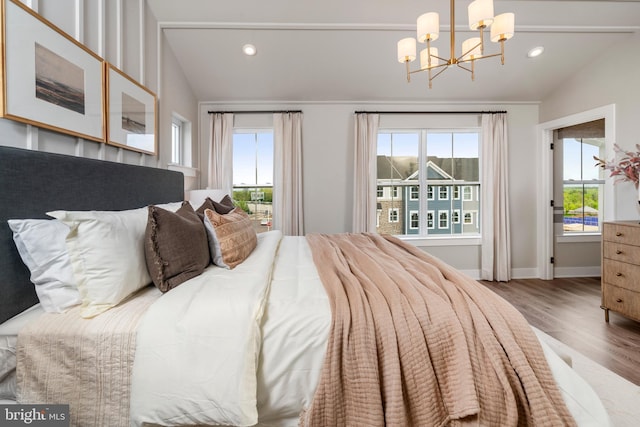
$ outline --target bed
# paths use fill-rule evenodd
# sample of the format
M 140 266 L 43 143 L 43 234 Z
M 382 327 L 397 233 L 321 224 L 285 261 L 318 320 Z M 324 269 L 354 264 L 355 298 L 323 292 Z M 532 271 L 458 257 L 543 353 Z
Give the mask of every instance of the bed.
M 364 234 L 318 235 L 290 237 L 274 231 L 255 236 L 255 247 L 232 269 L 208 264 L 176 285 L 166 277 L 168 266 L 161 263 L 146 265 L 153 273 L 136 281 L 158 280 L 162 286 L 141 285 L 114 304 L 85 304 L 88 295 L 100 291 L 105 269 L 82 285 L 82 304 L 57 313 L 38 311 L 38 298 L 6 222 L 10 219 L 44 219 L 49 214 L 68 223 L 132 215 L 136 222 L 148 204 L 164 208 L 148 208 L 149 218 L 172 218 L 182 209 L 193 213 L 197 208 L 184 205 L 182 176 L 169 171 L 0 147 L 0 262 L 3 269 L 0 336 L 16 340 L 18 403 L 70 404 L 72 425 L 258 425 L 267 426 L 310 425 L 519 425 L 526 417 L 537 425 L 608 425 L 608 417 L 594 391 L 549 348 L 541 344 L 511 306 L 447 265 L 391 237 Z M 236 211 L 218 215 L 207 208 L 203 224 L 215 224 L 219 237 L 225 235 L 218 223 Z M 203 244 L 192 237 L 176 256 Z M 193 256 L 179 258 L 190 272 Z M 499 391 L 488 385 L 495 380 L 507 386 Z M 211 253 L 222 248 L 204 240 Z M 122 253 L 115 264 L 131 263 Z M 152 244 L 136 250 L 159 251 Z M 233 262 L 224 248 L 223 262 Z M 77 236 L 66 244 L 80 245 Z M 480 381 L 481 376 L 497 377 Z

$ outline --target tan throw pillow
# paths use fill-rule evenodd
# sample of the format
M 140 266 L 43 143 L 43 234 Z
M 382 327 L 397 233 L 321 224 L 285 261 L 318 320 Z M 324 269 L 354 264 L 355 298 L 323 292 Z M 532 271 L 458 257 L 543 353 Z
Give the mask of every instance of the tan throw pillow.
M 257 236 L 249 216 L 240 208 L 236 208 L 226 215 L 222 215 L 211 209 L 205 209 L 205 226 L 209 238 L 211 255 L 214 263 L 221 267 L 232 269 L 245 260 L 255 248 L 257 244 Z
M 148 219 L 145 237 L 145 258 L 150 275 L 154 283 L 162 292 L 166 292 L 191 278 L 201 274 L 210 263 L 210 256 L 206 232 L 202 222 L 188 202 L 184 202 L 181 208 L 174 213 L 154 206 L 148 206 Z

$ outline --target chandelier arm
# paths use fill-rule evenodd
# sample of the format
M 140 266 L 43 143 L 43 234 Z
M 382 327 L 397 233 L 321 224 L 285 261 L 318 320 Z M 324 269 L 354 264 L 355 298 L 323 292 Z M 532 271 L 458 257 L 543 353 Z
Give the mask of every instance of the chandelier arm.
M 460 68 L 471 73 L 473 73 L 472 69 L 470 69 L 466 67 L 460 63 L 455 64 Z M 472 63 L 472 67 L 473 65 L 473 61 L 471 61 Z
M 424 71 L 431 70 L 448 66 L 449 65 L 445 63 L 445 64 L 434 65 L 434 66 L 427 68 L 422 68 L 410 71 L 409 73 L 412 74 L 419 73 Z
M 440 74 L 444 72 L 447 68 L 445 68 L 447 67 L 443 68 L 436 73 L 430 80 L 432 80 L 439 76 Z
M 469 49 L 460 56 L 461 57 L 456 58 L 456 62 L 465 62 L 470 60 L 472 59 L 461 59 L 463 58 L 468 54 L 478 47 L 481 46 L 482 46 L 482 42 L 478 43 L 476 45 Z M 477 59 L 481 59 L 479 58 L 474 58 Z M 481 58 L 483 57 L 485 56 L 481 56 Z
M 463 63 L 480 60 L 493 57 L 502 56 L 502 54 L 500 53 L 494 53 L 496 54 L 487 55 L 480 57 L 476 58 L 462 59 L 457 62 Z

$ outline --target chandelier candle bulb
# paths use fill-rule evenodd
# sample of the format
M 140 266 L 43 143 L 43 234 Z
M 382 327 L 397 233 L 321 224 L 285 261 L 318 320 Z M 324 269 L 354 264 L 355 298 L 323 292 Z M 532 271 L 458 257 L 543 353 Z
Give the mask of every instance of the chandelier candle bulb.
M 502 42 L 508 40 L 513 37 L 514 33 L 515 21 L 515 17 L 513 13 L 503 13 L 503 14 L 496 16 L 493 24 L 491 28 L 491 42 Z
M 430 12 L 422 15 L 418 17 L 417 22 L 417 38 L 419 42 L 424 43 L 429 40 L 434 41 L 439 38 L 439 14 L 435 12 Z
M 402 63 L 406 62 L 410 62 L 416 59 L 416 40 L 413 38 L 404 38 L 397 43 L 398 61 Z
M 468 6 L 469 26 L 471 30 L 477 30 L 488 27 L 492 24 L 494 17 L 493 0 L 475 0 Z

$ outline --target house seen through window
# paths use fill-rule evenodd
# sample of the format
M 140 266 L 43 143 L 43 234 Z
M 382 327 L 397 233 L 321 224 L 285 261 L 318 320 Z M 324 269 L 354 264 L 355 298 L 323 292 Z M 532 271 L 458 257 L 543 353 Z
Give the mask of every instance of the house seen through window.
M 235 204 L 248 213 L 257 232 L 264 232 L 272 229 L 273 176 L 274 152 L 273 134 L 272 130 L 264 131 L 247 131 L 235 130 L 233 137 L 233 197 Z
M 466 130 L 424 130 L 382 130 L 378 132 L 377 149 L 377 213 L 377 232 L 396 235 L 449 236 L 479 235 L 480 194 L 479 169 L 480 135 L 478 129 Z

